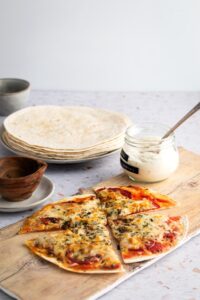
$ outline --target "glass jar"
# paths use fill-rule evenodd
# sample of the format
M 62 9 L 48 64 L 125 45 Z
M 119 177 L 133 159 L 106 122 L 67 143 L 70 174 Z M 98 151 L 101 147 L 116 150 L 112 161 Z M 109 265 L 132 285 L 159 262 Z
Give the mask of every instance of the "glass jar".
M 155 123 L 142 123 L 131 126 L 127 129 L 125 137 L 125 143 L 122 149 L 120 159 L 121 165 L 125 172 L 129 177 L 135 181 L 146 182 L 155 182 L 163 180 L 167 178 L 177 169 L 179 162 L 179 156 L 177 148 L 175 142 L 175 137 L 173 133 L 168 137 L 162 140 L 162 136 L 170 129 L 166 126 L 161 124 Z

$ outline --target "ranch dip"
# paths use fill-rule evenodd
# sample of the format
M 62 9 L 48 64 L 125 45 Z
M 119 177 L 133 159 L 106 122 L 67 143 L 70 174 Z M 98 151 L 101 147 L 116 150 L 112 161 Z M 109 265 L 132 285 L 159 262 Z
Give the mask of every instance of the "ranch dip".
M 167 130 L 163 129 L 163 135 L 161 131 L 160 135 L 154 135 L 153 136 L 154 132 L 158 134 L 161 130 L 163 126 L 157 124 L 151 123 L 143 123 L 139 129 L 137 125 L 129 127 L 126 133 L 125 143 L 121 152 L 121 165 L 130 178 L 137 181 L 146 182 L 155 182 L 163 180 L 167 178 L 177 169 L 179 162 L 179 156 L 175 142 L 175 138 L 173 134 L 164 140 L 160 139 Z

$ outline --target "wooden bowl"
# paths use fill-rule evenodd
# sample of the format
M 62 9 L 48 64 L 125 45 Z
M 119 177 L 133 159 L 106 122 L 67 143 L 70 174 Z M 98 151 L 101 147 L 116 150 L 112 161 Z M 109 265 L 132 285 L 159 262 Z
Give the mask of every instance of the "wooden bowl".
M 25 157 L 5 157 L 0 159 L 0 194 L 5 200 L 12 201 L 21 201 L 29 198 L 37 187 L 47 167 L 47 163 L 43 161 Z

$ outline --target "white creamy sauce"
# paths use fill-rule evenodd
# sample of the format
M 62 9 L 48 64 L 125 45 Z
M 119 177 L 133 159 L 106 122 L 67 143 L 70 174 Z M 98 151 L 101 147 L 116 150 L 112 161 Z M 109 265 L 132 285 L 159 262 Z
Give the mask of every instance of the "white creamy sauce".
M 138 174 L 130 171 L 124 168 L 125 172 L 134 179 L 139 181 L 154 182 L 163 180 L 167 178 L 177 169 L 179 162 L 179 157 L 178 152 L 175 146 L 171 143 L 161 143 L 161 138 L 156 136 L 150 136 L 139 139 L 138 147 L 134 147 L 129 145 L 130 144 L 125 144 L 123 148 L 124 152 L 128 155 L 128 161 L 126 161 L 127 164 L 136 168 L 138 168 Z

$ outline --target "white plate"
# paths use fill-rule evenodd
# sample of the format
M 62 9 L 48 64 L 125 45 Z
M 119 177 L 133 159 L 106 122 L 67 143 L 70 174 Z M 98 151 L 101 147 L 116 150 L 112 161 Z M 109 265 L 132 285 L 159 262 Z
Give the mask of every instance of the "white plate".
M 48 177 L 44 176 L 43 176 L 41 180 L 39 185 L 30 198 L 27 199 L 22 201 L 16 202 L 11 202 L 4 200 L 1 196 L 0 199 L 0 211 L 3 212 L 17 212 L 32 209 L 43 203 L 47 200 L 53 195 L 54 191 L 55 188 L 53 183 Z
M 12 148 L 5 142 L 2 136 L 4 130 L 3 127 L 0 130 L 0 140 L 3 146 L 8 150 L 20 156 L 31 157 L 37 159 L 41 159 L 47 162 L 47 163 L 60 164 L 70 164 L 86 162 L 88 161 L 100 159 L 111 155 L 114 153 L 118 152 L 121 149 L 116 149 L 112 151 L 106 153 L 106 154 L 89 157 L 82 159 L 78 159 L 74 160 L 66 159 L 58 160 L 56 159 L 42 158 L 38 156 L 33 156 L 29 155 L 25 152 L 19 151 Z

